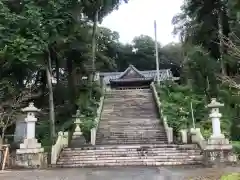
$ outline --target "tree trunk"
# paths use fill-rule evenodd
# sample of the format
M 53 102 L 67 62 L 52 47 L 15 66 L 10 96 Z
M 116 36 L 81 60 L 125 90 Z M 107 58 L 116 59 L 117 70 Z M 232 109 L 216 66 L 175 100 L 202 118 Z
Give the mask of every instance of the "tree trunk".
M 225 37 L 223 38 L 227 38 L 225 39 L 228 40 L 230 32 L 229 16 L 228 15 L 227 8 L 226 6 L 227 2 L 223 1 L 222 3 L 222 7 L 220 15 L 220 24 L 221 22 L 220 28 L 221 32 L 220 33 Z M 223 60 L 223 56 L 222 59 L 222 65 L 221 63 L 222 73 L 224 75 L 229 75 L 229 72 L 227 72 L 226 65 Z M 222 55 L 222 56 L 228 53 L 228 46 L 225 44 L 221 43 L 222 53 L 221 51 Z
M 71 58 L 72 57 L 69 57 L 66 62 L 66 64 L 68 75 L 67 77 L 68 81 L 68 87 L 69 91 L 68 95 L 70 104 L 71 107 L 70 108 L 72 112 L 74 110 L 75 102 L 76 94 L 74 85 L 73 76 L 73 62 Z
M 51 77 L 52 79 L 51 66 L 51 60 L 50 53 L 48 50 L 48 60 L 46 68 L 46 72 L 48 88 L 49 92 L 49 112 L 50 124 L 50 128 L 51 140 L 54 141 L 55 139 L 55 133 L 56 135 L 55 128 L 55 114 L 54 105 L 53 90 L 52 81 Z
M 93 24 L 92 39 L 92 66 L 91 70 L 92 70 L 89 78 L 90 84 L 91 85 L 90 92 L 90 100 L 92 97 L 92 86 L 94 79 L 95 72 L 96 66 L 95 68 L 96 52 L 96 38 L 97 28 L 98 16 L 99 10 L 97 10 L 95 14 Z
M 5 136 L 5 132 L 6 128 L 4 128 L 3 126 L 1 135 L 0 140 L 0 148 L 2 144 L 3 146 Z

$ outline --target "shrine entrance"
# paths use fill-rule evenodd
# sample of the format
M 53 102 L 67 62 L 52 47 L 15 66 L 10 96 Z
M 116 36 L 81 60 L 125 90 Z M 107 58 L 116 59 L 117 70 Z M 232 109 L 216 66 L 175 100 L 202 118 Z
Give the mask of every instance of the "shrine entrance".
M 110 84 L 111 88 L 118 89 L 142 89 L 149 88 L 152 81 L 154 81 L 154 78 L 152 77 L 147 77 L 145 76 L 132 65 L 130 65 L 118 78 L 114 79 L 110 79 Z

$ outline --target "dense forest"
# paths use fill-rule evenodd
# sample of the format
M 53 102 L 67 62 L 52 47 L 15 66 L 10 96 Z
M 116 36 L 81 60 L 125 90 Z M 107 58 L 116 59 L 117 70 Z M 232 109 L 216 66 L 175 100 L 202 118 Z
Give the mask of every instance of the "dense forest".
M 123 3 L 128 3 L 128 0 L 57 0 L 1 0 L 0 5 L 0 62 L 2 67 L 0 71 L 0 106 L 1 110 L 0 125 L 2 136 L 14 133 L 11 126 L 19 113 L 20 107 L 26 106 L 29 101 L 34 101 L 36 106 L 42 109 L 37 128 L 37 135 L 45 145 L 52 142 L 43 142 L 50 137 L 54 140 L 58 131 L 72 128 L 72 116 L 79 107 L 84 117 L 84 125 L 83 129 L 87 138 L 90 127 L 94 126 L 92 119 L 94 118 L 97 106 L 97 102 L 102 93 L 98 84 L 92 82 L 96 71 L 123 71 L 131 63 L 141 70 L 155 69 L 155 52 L 154 41 L 151 37 L 144 35 L 134 38 L 131 44 L 122 44 L 119 40 L 119 34 L 107 28 L 100 25 L 104 17 L 119 7 Z M 174 33 L 181 37 L 181 43 L 172 43 L 162 47 L 159 42 L 159 52 L 160 68 L 171 68 L 175 76 L 181 76 L 180 84 L 167 83 L 160 91 L 165 105 L 164 110 L 169 117 L 169 121 L 176 130 L 184 126 L 191 127 L 190 100 L 193 104 L 197 124 L 203 128 L 207 137 L 210 130 L 210 123 L 207 119 L 206 105 L 212 97 L 217 97 L 220 101 L 225 103 L 223 128 L 228 136 L 233 140 L 239 140 L 239 130 L 240 104 L 238 79 L 239 69 L 238 59 L 240 55 L 238 46 L 240 42 L 240 13 L 240 4 L 238 0 L 185 0 L 180 13 L 173 17 Z
M 155 59 L 154 55 L 155 51 L 154 41 L 151 37 L 143 35 L 134 38 L 131 44 L 123 44 L 119 42 L 119 33 L 111 30 L 100 25 L 104 17 L 119 7 L 122 3 L 126 3 L 129 1 L 114 0 L 98 1 L 84 0 L 80 1 L 76 0 L 38 0 L 34 1 L 26 0 L 17 0 L 7 1 L 2 0 L 0 3 L 0 33 L 1 37 L 0 44 L 0 57 L 1 67 L 0 77 L 1 99 L 0 106 L 1 110 L 0 125 L 3 138 L 13 134 L 14 124 L 21 108 L 27 105 L 29 101 L 34 101 L 35 105 L 42 110 L 40 114 L 37 126 L 37 135 L 44 145 L 52 142 L 43 142 L 47 139 L 55 139 L 56 133 L 60 130 L 67 130 L 73 126 L 72 115 L 76 113 L 76 109 L 80 108 L 81 112 L 84 116 L 84 125 L 83 129 L 87 138 L 89 138 L 89 129 L 94 125 L 92 121 L 96 113 L 97 103 L 101 95 L 101 91 L 98 84 L 93 82 L 95 72 L 99 71 L 103 72 L 108 71 L 123 71 L 129 64 L 133 64 L 139 69 L 144 70 L 155 69 Z M 178 76 L 180 72 L 180 65 L 182 56 L 178 44 L 171 44 L 165 47 L 159 46 L 159 52 L 161 68 L 172 68 Z
M 222 128 L 225 135 L 234 141 L 239 141 L 240 104 L 239 97 L 239 41 L 240 33 L 239 29 L 240 25 L 239 20 L 240 1 L 230 0 L 185 0 L 181 8 L 181 12 L 174 17 L 172 21 L 174 25 L 174 33 L 179 34 L 181 39 L 181 48 L 177 50 L 182 52 L 183 59 L 179 57 L 181 69 L 181 84 L 177 85 L 171 83 L 159 90 L 163 100 L 163 108 L 165 113 L 168 117 L 170 123 L 174 128 L 176 133 L 178 129 L 193 127 L 191 108 L 191 102 L 193 106 L 193 110 L 197 126 L 201 128 L 204 136 L 208 138 L 211 133 L 211 122 L 208 116 L 208 111 L 206 107 L 211 98 L 216 98 L 221 102 L 225 104 L 225 107 L 221 109 L 223 115 L 222 122 Z

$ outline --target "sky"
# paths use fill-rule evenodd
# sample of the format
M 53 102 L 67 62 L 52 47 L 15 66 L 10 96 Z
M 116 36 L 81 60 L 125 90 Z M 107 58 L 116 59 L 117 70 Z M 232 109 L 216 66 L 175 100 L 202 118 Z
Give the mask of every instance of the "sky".
M 143 35 L 148 35 L 154 38 L 154 20 L 158 21 L 157 22 L 157 31 L 158 41 L 162 44 L 160 45 L 165 45 L 172 42 L 178 42 L 179 37 L 174 37 L 172 33 L 173 29 L 173 26 L 171 22 L 173 16 L 180 12 L 180 7 L 183 3 L 183 0 L 129 0 L 130 3 L 121 5 L 118 10 L 115 11 L 106 17 L 101 25 L 110 28 L 111 30 L 119 32 L 120 36 L 120 41 L 123 43 L 131 43 L 131 42 L 135 36 Z

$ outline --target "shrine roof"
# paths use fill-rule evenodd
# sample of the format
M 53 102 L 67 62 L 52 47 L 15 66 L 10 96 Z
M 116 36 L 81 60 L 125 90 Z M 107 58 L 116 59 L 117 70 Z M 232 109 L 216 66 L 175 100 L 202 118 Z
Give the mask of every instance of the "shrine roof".
M 130 65 L 125 71 L 121 72 L 100 72 L 99 75 L 104 77 L 104 82 L 107 84 L 111 83 L 110 82 L 110 80 L 120 81 L 124 79 L 125 82 L 127 78 L 128 80 L 126 81 L 130 81 L 136 79 L 136 78 L 144 80 L 145 79 L 149 79 L 151 78 L 156 79 L 157 71 L 155 70 L 141 71 L 136 68 L 132 65 Z M 159 70 L 160 81 L 163 81 L 170 77 L 173 77 L 172 73 L 170 69 L 163 69 Z

